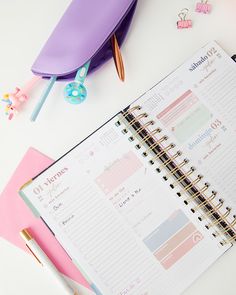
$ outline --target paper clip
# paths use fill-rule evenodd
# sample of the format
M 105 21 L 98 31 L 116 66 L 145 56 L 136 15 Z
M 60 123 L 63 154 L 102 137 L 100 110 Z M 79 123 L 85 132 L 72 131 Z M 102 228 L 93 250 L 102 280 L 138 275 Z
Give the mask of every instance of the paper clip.
M 21 88 L 17 87 L 15 88 L 15 92 L 11 93 L 4 94 L 4 98 L 1 100 L 6 103 L 7 103 L 5 110 L 6 115 L 7 115 L 9 120 L 11 120 L 19 111 L 22 104 L 26 102 L 29 98 L 29 94 L 32 89 L 34 86 L 41 78 L 40 76 L 34 76 L 32 79 Z
M 212 5 L 208 3 L 208 0 L 202 0 L 202 1 L 197 3 L 196 6 L 196 7 L 195 11 L 201 13 L 208 14 L 210 13 L 212 9 Z
M 80 68 L 79 69 L 73 82 L 67 84 L 64 90 L 64 97 L 66 101 L 72 104 L 79 104 L 83 102 L 86 99 L 87 95 L 87 91 L 85 85 L 84 87 L 84 82 L 87 75 L 88 70 L 90 65 L 90 61 L 87 62 L 87 63 Z
M 181 11 L 178 15 L 180 19 L 181 20 L 177 21 L 177 28 L 179 29 L 183 29 L 192 28 L 192 20 L 188 19 L 186 19 L 187 15 L 188 15 L 189 9 L 185 8 L 181 10 Z

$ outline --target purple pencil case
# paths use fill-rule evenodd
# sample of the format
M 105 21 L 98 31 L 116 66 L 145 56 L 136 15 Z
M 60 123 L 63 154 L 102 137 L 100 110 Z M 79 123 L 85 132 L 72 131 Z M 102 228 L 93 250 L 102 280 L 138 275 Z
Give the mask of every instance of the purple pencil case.
M 94 71 L 112 57 L 112 47 L 110 39 L 113 34 L 115 34 L 120 47 L 121 46 L 129 29 L 135 10 L 137 4 L 137 0 L 73 0 L 59 22 L 44 46 L 32 67 L 32 72 L 36 75 L 44 77 L 48 77 L 57 76 L 57 79 L 73 79 L 78 69 L 90 60 L 89 72 Z

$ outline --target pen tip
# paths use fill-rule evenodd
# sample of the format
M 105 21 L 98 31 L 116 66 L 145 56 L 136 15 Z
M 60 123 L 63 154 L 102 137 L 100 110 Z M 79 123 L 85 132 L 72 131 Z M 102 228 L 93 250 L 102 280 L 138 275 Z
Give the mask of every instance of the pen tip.
M 123 83 L 125 80 L 125 75 L 123 71 L 120 73 L 118 73 L 120 79 Z
M 125 73 L 122 59 L 120 65 L 118 65 L 117 70 L 118 75 L 120 80 L 123 82 L 125 81 Z

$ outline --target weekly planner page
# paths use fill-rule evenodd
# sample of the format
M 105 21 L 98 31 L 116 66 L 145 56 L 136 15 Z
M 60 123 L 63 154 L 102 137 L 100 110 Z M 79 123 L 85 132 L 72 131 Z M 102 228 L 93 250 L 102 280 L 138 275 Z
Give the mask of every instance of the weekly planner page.
M 202 186 L 206 181 L 210 185 L 206 195 L 209 196 L 213 190 L 217 192 L 216 201 L 216 205 L 219 199 L 223 200 L 222 213 L 225 213 L 225 206 L 232 207 L 233 212 L 232 217 L 227 217 L 232 220 L 233 216 L 236 212 L 236 144 L 235 139 L 236 133 L 236 64 L 234 60 L 224 52 L 222 48 L 214 41 L 203 48 L 190 59 L 165 79 L 154 87 L 139 99 L 134 105 L 139 104 L 142 106 L 142 112 L 146 112 L 150 115 L 148 119 L 156 121 L 159 127 L 164 129 L 169 138 L 183 153 L 183 157 L 190 160 L 189 164 L 182 168 L 187 172 L 190 166 L 194 166 L 197 170 L 196 173 L 204 176 Z M 181 157 L 177 162 L 181 163 Z
M 73 261 L 90 277 L 102 294 L 107 295 L 150 295 L 179 294 L 185 289 L 205 270 L 229 248 L 221 246 L 218 239 L 214 238 L 204 226 L 190 210 L 177 195 L 175 189 L 171 189 L 169 185 L 155 169 L 148 163 L 147 158 L 142 156 L 141 151 L 136 149 L 137 140 L 130 142 L 127 138 L 132 135 L 130 129 L 127 134 L 122 134 L 123 124 L 116 126 L 117 116 L 49 168 L 28 185 L 22 189 L 21 194 L 25 200 L 45 221 Z

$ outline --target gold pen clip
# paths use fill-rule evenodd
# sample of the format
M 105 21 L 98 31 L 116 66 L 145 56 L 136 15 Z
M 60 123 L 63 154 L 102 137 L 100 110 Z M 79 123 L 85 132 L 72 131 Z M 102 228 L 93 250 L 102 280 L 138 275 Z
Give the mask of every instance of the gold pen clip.
M 35 254 L 26 243 L 26 246 L 33 256 L 34 256 L 38 263 L 40 263 L 42 266 L 42 263 L 41 262 Z
M 20 235 L 25 242 L 26 242 L 26 246 L 31 253 L 40 264 L 42 265 L 41 261 L 39 259 L 27 244 L 28 241 L 32 240 L 32 238 L 30 234 L 27 229 L 22 229 L 24 230 L 20 231 Z

